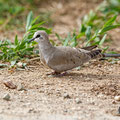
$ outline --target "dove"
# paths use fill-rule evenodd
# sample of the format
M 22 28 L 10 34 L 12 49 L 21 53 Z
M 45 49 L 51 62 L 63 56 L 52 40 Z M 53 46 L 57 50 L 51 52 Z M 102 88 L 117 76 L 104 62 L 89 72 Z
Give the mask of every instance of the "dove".
M 38 43 L 39 48 L 40 58 L 41 62 L 48 66 L 50 68 L 54 70 L 54 72 L 52 74 L 56 75 L 67 71 L 82 65 L 87 62 L 93 59 L 100 58 L 102 58 L 108 55 L 106 54 L 101 54 L 102 50 L 98 49 L 93 50 L 98 46 L 91 46 L 82 48 L 78 48 L 67 46 L 54 46 L 50 43 L 48 35 L 45 31 L 37 31 L 36 33 L 35 31 L 33 38 L 28 42 L 35 41 Z M 109 55 L 108 57 L 110 57 Z

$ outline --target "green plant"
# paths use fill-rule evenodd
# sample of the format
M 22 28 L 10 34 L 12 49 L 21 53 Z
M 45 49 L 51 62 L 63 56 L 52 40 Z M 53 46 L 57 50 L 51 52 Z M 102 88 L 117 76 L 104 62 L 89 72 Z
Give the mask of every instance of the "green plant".
M 40 30 L 45 30 L 48 34 L 52 32 L 51 31 L 50 29 L 43 28 L 45 27 L 39 27 L 45 22 L 41 22 L 37 24 L 36 22 L 39 17 L 35 17 L 37 18 L 33 19 L 33 13 L 32 11 L 28 14 L 27 18 L 26 29 L 26 31 L 22 39 L 23 40 L 18 40 L 18 38 L 16 34 L 15 39 L 13 43 L 9 40 L 0 41 L 0 52 L 1 50 L 0 56 L 0 60 L 11 62 L 12 60 L 12 64 L 14 60 L 14 64 L 19 61 L 22 60 L 28 59 L 31 58 L 31 55 L 35 55 L 34 50 L 33 52 L 34 46 L 36 43 L 37 42 L 28 43 L 28 41 L 33 35 L 35 31 Z
M 83 37 L 84 37 L 86 44 L 85 44 L 86 46 L 93 45 L 97 45 L 101 47 L 102 47 L 102 46 L 106 39 L 107 33 L 109 31 L 116 28 L 120 27 L 120 24 L 114 24 L 115 21 L 117 17 L 117 15 L 115 15 L 106 22 L 104 23 L 102 27 L 95 30 L 95 33 L 93 33 L 92 28 L 93 30 L 92 26 L 88 26 L 85 24 L 86 25 L 82 24 L 81 23 L 81 27 L 80 30 L 78 34 L 74 33 L 76 32 L 74 30 L 72 37 L 69 32 L 67 36 L 67 37 L 63 39 L 57 34 L 56 33 L 57 38 L 61 41 L 64 46 L 70 46 L 75 47 L 78 43 L 79 42 L 78 39 L 83 39 Z M 106 48 L 103 48 L 104 52 L 108 49 L 108 47 L 104 47 Z
M 78 43 L 77 42 L 78 35 L 76 35 L 75 30 L 72 35 L 72 37 L 70 32 L 69 32 L 66 38 L 62 39 L 64 38 L 61 38 L 56 32 L 56 37 L 62 42 L 63 46 L 69 46 L 73 47 L 77 46 Z
M 51 16 L 52 12 L 48 11 L 40 12 L 40 14 L 38 10 L 38 5 L 42 4 L 40 3 L 45 1 L 40 1 L 28 0 L 19 1 L 21 0 L 0 0 L 0 30 L 13 29 L 11 28 L 19 27 L 23 26 L 25 22 L 23 21 L 25 21 L 25 17 L 27 14 L 27 12 L 31 10 L 36 12 L 37 10 L 38 12 L 36 13 L 40 15 L 40 19 L 38 20 L 39 22 L 46 21 L 46 25 L 50 26 L 54 23 L 53 22 L 51 18 Z
M 99 10 L 105 14 L 119 14 L 120 12 L 120 0 L 104 0 L 99 7 Z

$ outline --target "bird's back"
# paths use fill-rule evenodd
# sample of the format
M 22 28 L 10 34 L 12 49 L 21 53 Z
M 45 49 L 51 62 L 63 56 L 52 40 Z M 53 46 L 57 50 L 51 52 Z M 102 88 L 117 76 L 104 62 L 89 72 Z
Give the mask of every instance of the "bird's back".
M 81 65 L 86 62 L 90 60 L 91 57 L 86 53 L 90 52 L 82 49 L 78 49 L 69 47 L 59 46 L 60 47 L 56 47 L 55 50 L 50 57 L 49 61 L 48 62 L 48 66 L 53 69 L 57 72 L 61 72 L 64 71 L 69 70 L 76 67 Z

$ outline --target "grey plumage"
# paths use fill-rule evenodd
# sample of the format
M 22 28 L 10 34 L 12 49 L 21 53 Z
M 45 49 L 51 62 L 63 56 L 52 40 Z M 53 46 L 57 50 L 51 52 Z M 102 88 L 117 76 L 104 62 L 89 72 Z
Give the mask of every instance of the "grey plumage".
M 52 46 L 50 42 L 49 43 L 49 39 L 47 33 L 44 31 L 37 31 L 34 35 L 33 39 L 30 41 L 35 40 L 37 43 L 38 41 L 40 56 L 41 61 L 45 64 L 50 68 L 54 70 L 54 71 L 58 73 L 72 69 L 76 67 L 80 66 L 85 63 L 92 59 L 103 57 L 103 54 L 102 54 L 100 49 L 92 50 L 93 49 L 97 47 L 98 46 L 95 46 L 85 47 L 81 49 L 79 48 L 74 48 L 67 46 L 68 47 L 62 46 L 55 46 L 57 47 Z

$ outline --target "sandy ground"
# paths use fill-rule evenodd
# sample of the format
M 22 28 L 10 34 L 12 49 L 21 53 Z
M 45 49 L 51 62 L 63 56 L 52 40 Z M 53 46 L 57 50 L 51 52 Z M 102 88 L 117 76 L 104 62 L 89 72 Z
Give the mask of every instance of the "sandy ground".
M 80 69 L 76 69 L 69 71 L 67 75 L 62 77 L 53 77 L 45 75 L 52 70 L 45 67 L 38 61 L 32 62 L 28 65 L 29 69 L 21 71 L 17 70 L 14 71 L 6 69 L 0 70 L 0 85 L 1 83 L 0 90 L 0 120 L 60 120 L 119 120 L 120 118 L 117 114 L 120 106 L 120 102 L 115 101 L 114 98 L 115 96 L 120 95 L 120 61 L 116 64 L 112 64 L 106 61 L 96 61 L 92 61 L 86 64 L 82 67 Z M 76 0 L 69 3 L 65 4 L 53 2 L 51 9 L 56 9 L 56 13 L 53 14 L 53 18 L 55 18 L 55 22 L 54 31 L 56 31 L 62 35 L 75 28 L 75 26 L 77 30 L 79 27 L 79 21 L 82 16 L 91 9 L 93 9 L 98 3 L 94 1 L 90 2 L 87 0 Z M 16 89 L 10 89 L 6 87 L 3 83 L 4 80 L 10 80 L 16 85 L 22 84 L 25 87 L 26 91 L 19 91 Z M 10 101 L 3 100 L 3 96 L 8 93 L 11 95 Z M 119 46 L 116 48 L 116 39 L 111 47 L 116 49 L 120 51 Z M 57 19 L 59 15 L 61 19 Z M 112 32 L 114 36 L 116 32 Z M 117 39 L 120 37 L 114 37 Z

